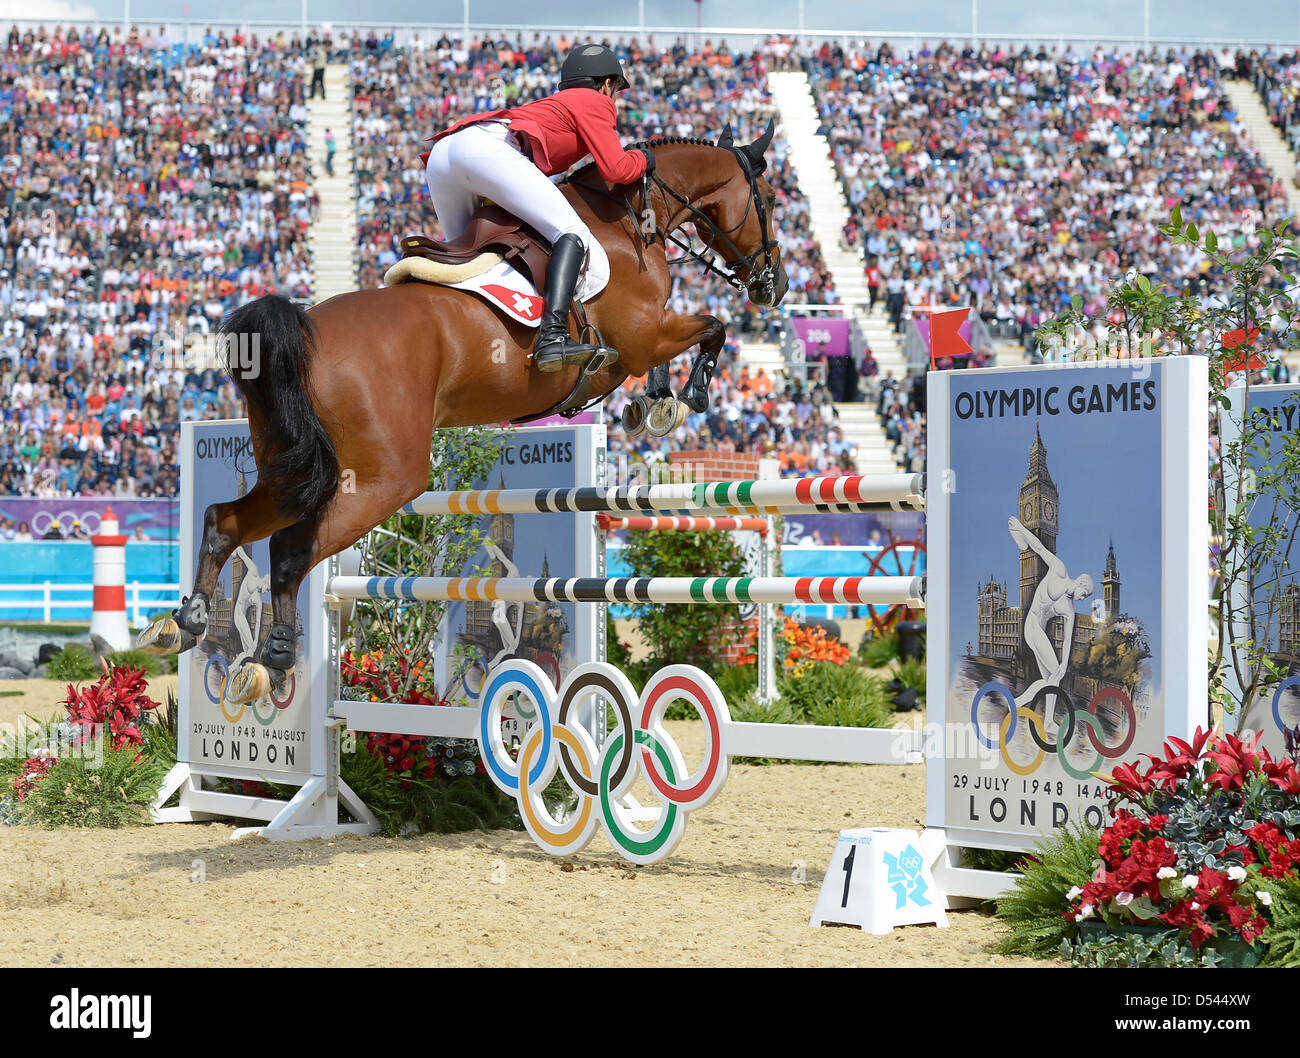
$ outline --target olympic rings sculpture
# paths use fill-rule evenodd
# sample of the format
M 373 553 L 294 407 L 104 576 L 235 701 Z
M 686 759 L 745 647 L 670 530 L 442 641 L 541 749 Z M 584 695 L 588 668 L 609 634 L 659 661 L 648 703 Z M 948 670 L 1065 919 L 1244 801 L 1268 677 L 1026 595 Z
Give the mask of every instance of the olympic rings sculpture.
M 639 865 L 656 862 L 671 854 L 683 836 L 688 812 L 709 803 L 725 783 L 729 762 L 721 735 L 730 718 L 724 697 L 708 675 L 688 665 L 671 665 L 654 673 L 639 698 L 627 677 L 615 667 L 598 661 L 575 667 L 556 691 L 540 666 L 522 659 L 510 659 L 490 673 L 480 713 L 479 747 L 488 775 L 501 790 L 516 797 L 526 829 L 543 851 L 559 857 L 584 849 L 600 826 L 623 857 Z M 669 703 L 681 699 L 692 705 L 704 721 L 708 742 L 703 764 L 689 776 L 681 752 L 662 724 Z M 518 691 L 540 715 L 519 744 L 517 760 L 512 760 L 501 734 L 502 707 Z M 663 806 L 649 831 L 638 830 L 620 801 L 642 773 Z M 592 698 L 608 702 L 616 712 L 617 726 L 599 749 L 588 731 L 573 719 L 576 705 Z M 578 798 L 578 807 L 564 820 L 554 818 L 541 797 L 558 769 Z
M 991 680 L 980 687 L 972 699 L 970 717 L 977 738 L 986 748 L 999 750 L 1003 763 L 1014 773 L 1021 776 L 1030 775 L 1040 767 L 1047 754 L 1054 753 L 1064 771 L 1074 778 L 1082 780 L 1092 779 L 1105 760 L 1123 757 L 1131 747 L 1137 735 L 1137 716 L 1132 701 L 1122 689 L 1108 686 L 1100 688 L 1085 708 L 1076 707 L 1069 693 L 1057 685 L 1044 685 L 1028 703 L 1018 703 L 1008 686 L 1000 680 Z M 1097 716 L 1100 705 L 1109 698 L 1118 701 L 1127 719 L 1126 734 L 1118 746 L 1106 746 L 1101 723 Z M 979 703 L 988 693 L 996 693 L 1009 703 L 1009 711 L 999 724 L 999 742 L 994 742 L 983 733 L 978 716 Z M 1054 744 L 1049 742 L 1043 721 L 1033 707 L 1051 694 L 1065 700 L 1067 725 Z M 1078 769 L 1068 760 L 1065 751 L 1080 724 L 1086 728 L 1088 739 L 1096 753 L 1093 763 L 1085 769 Z M 1028 763 L 1018 763 L 1009 756 L 1008 746 L 1022 720 L 1027 724 L 1030 737 L 1036 746 L 1036 753 Z

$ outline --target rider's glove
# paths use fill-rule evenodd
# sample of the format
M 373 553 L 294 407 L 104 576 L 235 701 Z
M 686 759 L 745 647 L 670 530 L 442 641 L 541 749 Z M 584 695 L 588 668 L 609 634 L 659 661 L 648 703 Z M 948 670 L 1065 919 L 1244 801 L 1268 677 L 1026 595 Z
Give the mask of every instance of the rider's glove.
M 638 150 L 642 153 L 646 160 L 646 174 L 654 172 L 656 165 L 655 155 L 648 149 L 643 147 L 627 149 L 631 150 Z

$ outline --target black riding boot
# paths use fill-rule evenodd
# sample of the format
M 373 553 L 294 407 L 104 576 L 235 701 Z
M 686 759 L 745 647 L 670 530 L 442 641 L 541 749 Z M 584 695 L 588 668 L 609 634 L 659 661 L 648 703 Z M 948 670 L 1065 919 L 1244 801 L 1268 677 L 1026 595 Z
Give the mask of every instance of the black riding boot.
M 558 371 L 567 364 L 586 362 L 597 350 L 597 346 L 575 342 L 568 334 L 568 314 L 586 251 L 579 236 L 570 233 L 561 236 L 554 244 L 547 271 L 543 313 L 534 349 L 534 360 L 538 369 L 544 372 Z

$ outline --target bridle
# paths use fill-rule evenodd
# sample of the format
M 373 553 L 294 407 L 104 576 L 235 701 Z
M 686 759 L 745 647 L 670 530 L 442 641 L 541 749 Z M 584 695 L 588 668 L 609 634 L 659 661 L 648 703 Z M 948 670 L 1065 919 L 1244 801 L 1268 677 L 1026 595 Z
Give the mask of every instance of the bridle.
M 597 186 L 582 184 L 578 185 L 621 203 L 631 216 L 646 246 L 652 245 L 657 238 L 678 247 L 687 257 L 701 265 L 704 274 L 711 273 L 720 277 L 738 292 L 745 293 L 751 288 L 758 286 L 763 302 L 774 299 L 777 264 L 772 252 L 780 244 L 774 239 L 765 239 L 760 248 L 746 256 L 730 236 L 744 227 L 752 208 L 757 214 L 761 233 L 769 230 L 767 207 L 757 182 L 766 165 L 755 165 L 743 150 L 728 143 L 722 146 L 733 154 L 747 180 L 749 192 L 745 213 L 733 228 L 723 229 L 692 201 L 665 182 L 657 172 L 647 172 L 641 182 L 642 210 L 638 212 L 625 193 L 617 195 Z M 652 204 L 651 189 L 652 183 L 668 197 L 683 207 L 699 233 L 702 225 L 706 233 L 702 235 L 709 251 L 720 242 L 725 251 L 736 255 L 729 263 L 730 272 L 720 269 L 703 253 L 659 226 Z M 737 268 L 746 271 L 743 279 L 736 275 Z M 760 255 L 764 259 L 761 269 L 755 266 Z

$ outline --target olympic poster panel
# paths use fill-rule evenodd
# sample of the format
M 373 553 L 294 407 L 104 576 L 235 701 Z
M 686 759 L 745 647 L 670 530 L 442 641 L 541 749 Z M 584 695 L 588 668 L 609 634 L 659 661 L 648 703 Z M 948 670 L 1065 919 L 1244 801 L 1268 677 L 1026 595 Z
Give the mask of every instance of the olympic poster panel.
M 574 666 L 596 659 L 597 628 L 603 636 L 603 607 L 592 604 L 479 602 L 448 603 L 436 660 L 437 684 L 447 692 L 450 704 L 477 704 L 487 673 L 507 660 L 517 657 L 537 664 L 557 687 Z M 597 577 L 594 517 L 589 513 L 485 514 L 477 523 L 483 544 L 458 575 L 502 577 Z M 487 477 L 466 487 L 478 489 L 565 489 L 597 485 L 605 439 L 605 426 L 592 424 L 524 428 L 507 431 L 503 454 Z
M 1240 567 L 1238 576 L 1222 589 L 1229 592 L 1237 618 L 1235 634 L 1224 644 L 1223 678 L 1231 699 L 1244 707 L 1225 721 L 1247 737 L 1260 734 L 1260 744 L 1276 757 L 1286 756 L 1285 732 L 1294 732 L 1300 724 L 1300 588 L 1292 562 L 1252 561 L 1228 557 L 1233 567 Z M 1300 385 L 1239 387 L 1228 391 L 1229 407 L 1223 416 L 1222 455 L 1228 511 L 1244 501 L 1246 518 L 1259 531 L 1271 526 L 1282 533 L 1281 552 L 1287 553 L 1287 543 L 1297 530 L 1298 513 L 1289 501 L 1291 490 L 1286 479 L 1272 485 L 1270 478 L 1281 471 L 1281 459 L 1300 442 Z M 1251 661 L 1243 645 L 1248 641 L 1257 641 L 1281 677 L 1241 704 L 1243 682 L 1250 683 Z M 1241 438 L 1243 420 L 1251 425 L 1253 435 L 1243 444 L 1246 474 L 1239 490 L 1238 464 L 1232 450 Z
M 929 561 L 927 602 L 930 721 L 927 777 L 929 822 L 977 845 L 1024 849 L 1040 836 L 1079 822 L 1099 826 L 1106 820 L 1106 774 L 1117 765 L 1157 751 L 1168 734 L 1188 735 L 1206 716 L 1207 394 L 1205 362 L 1189 357 L 929 374 L 931 457 L 928 476 Z
M 310 605 L 312 591 L 319 578 L 305 578 L 297 597 L 298 658 L 285 686 L 250 704 L 236 706 L 225 697 L 231 674 L 245 660 L 257 657 L 272 625 L 269 542 L 264 540 L 238 548 L 226 564 L 210 603 L 207 636 L 192 650 L 180 657 L 178 718 L 181 725 L 178 759 L 191 765 L 192 772 L 290 782 L 324 771 L 324 731 L 320 724 L 311 725 L 307 648 L 311 622 L 323 613 L 323 598 Z M 254 488 L 257 476 L 246 419 L 182 423 L 181 508 L 183 512 L 181 540 L 181 590 L 190 591 L 206 506 L 232 500 Z

